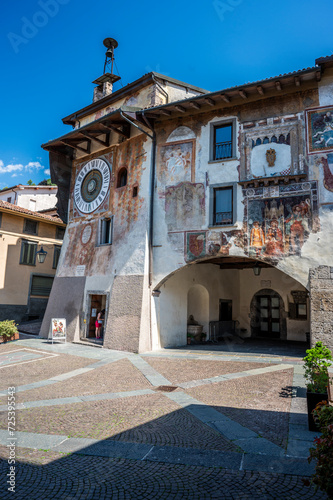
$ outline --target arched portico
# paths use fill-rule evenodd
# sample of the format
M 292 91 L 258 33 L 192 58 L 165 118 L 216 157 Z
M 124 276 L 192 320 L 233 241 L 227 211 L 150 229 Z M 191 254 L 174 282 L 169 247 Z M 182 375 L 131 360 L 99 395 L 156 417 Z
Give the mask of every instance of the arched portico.
M 155 299 L 154 308 L 158 302 L 158 318 L 153 332 L 154 346 L 169 347 L 186 345 L 186 338 L 187 322 L 189 314 L 193 314 L 195 319 L 204 326 L 204 330 L 209 338 L 211 322 L 222 322 L 227 319 L 231 319 L 237 329 L 237 333 L 244 337 L 258 336 L 265 337 L 254 332 L 254 303 L 258 304 L 258 296 L 268 297 L 270 302 L 270 316 L 278 314 L 278 324 L 270 318 L 270 330 L 278 329 L 272 337 L 282 341 L 306 341 L 307 335 L 310 329 L 309 320 L 309 314 L 308 293 L 304 286 L 293 278 L 269 264 L 253 259 L 241 257 L 216 257 L 193 264 L 187 265 L 162 279 L 155 289 L 160 291 L 159 297 Z M 231 318 L 223 317 L 227 310 Z M 273 299 L 278 299 L 278 310 L 275 303 Z M 261 272 L 258 276 L 258 267 Z

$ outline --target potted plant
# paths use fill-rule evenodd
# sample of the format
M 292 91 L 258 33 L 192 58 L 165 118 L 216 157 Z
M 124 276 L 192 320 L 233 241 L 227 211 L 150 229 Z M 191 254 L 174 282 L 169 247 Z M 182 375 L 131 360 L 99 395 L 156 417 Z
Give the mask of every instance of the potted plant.
M 17 325 L 16 325 L 14 320 L 5 320 L 0 322 L 0 337 L 2 337 L 2 342 L 6 342 L 10 340 L 15 340 L 19 338 L 19 333 L 17 329 Z
M 333 498 L 333 406 L 330 406 L 328 402 L 326 401 L 318 404 L 313 412 L 314 419 L 317 423 L 322 434 L 320 437 L 316 437 L 314 441 L 315 447 L 310 449 L 310 455 L 308 459 L 309 463 L 314 459 L 316 460 L 315 472 L 312 478 L 311 483 L 315 485 L 317 491 L 318 488 L 327 493 L 328 498 Z M 310 485 L 310 481 L 304 481 L 306 485 Z
M 327 368 L 331 365 L 332 357 L 331 351 L 321 342 L 317 342 L 314 347 L 307 350 L 306 352 L 307 356 L 303 358 L 304 364 L 307 393 L 308 420 L 309 430 L 314 431 L 318 429 L 312 413 L 318 403 L 324 400 L 328 401 L 328 393 L 329 377 Z
M 190 333 L 187 333 L 187 344 L 189 345 L 191 344 L 193 339 L 194 339 L 194 335 Z

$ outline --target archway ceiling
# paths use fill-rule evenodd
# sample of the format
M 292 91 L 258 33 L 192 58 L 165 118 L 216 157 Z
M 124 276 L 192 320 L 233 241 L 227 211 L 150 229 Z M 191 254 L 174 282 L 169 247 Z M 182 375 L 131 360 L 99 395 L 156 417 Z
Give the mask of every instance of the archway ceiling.
M 200 262 L 197 264 L 211 264 L 218 265 L 222 269 L 240 269 L 253 268 L 255 265 L 261 268 L 270 268 L 275 267 L 267 263 L 253 259 L 248 258 L 236 257 L 224 257 L 220 256 L 222 257 L 217 257 Z

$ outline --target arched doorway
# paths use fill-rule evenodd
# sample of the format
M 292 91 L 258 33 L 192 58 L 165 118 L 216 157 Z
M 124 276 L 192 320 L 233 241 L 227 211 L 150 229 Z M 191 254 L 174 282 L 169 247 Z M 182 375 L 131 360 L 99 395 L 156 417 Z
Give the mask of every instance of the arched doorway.
M 284 302 L 279 293 L 271 289 L 262 289 L 253 296 L 250 309 L 251 321 L 251 337 L 273 339 L 287 339 L 287 333 Z
M 207 290 L 203 285 L 197 284 L 188 289 L 187 304 L 187 320 L 191 314 L 195 320 L 201 325 L 203 326 L 203 331 L 208 334 L 209 332 L 209 295 Z

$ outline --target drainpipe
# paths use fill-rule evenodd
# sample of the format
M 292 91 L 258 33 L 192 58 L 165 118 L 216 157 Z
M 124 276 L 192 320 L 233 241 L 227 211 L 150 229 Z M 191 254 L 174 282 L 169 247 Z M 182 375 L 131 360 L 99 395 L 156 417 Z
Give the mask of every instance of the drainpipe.
M 155 173 L 156 147 L 156 134 L 151 124 L 149 123 L 144 114 L 144 110 L 142 113 L 143 118 L 148 128 L 152 131 L 152 135 L 147 132 L 124 115 L 121 110 L 120 114 L 126 121 L 135 127 L 143 133 L 152 139 L 151 162 L 150 194 L 149 192 L 150 198 L 149 223 L 149 228 L 148 232 L 149 236 L 148 242 L 149 246 L 149 288 L 152 284 L 153 264 L 153 250 L 152 252 L 153 244 L 153 221 L 154 195 Z

